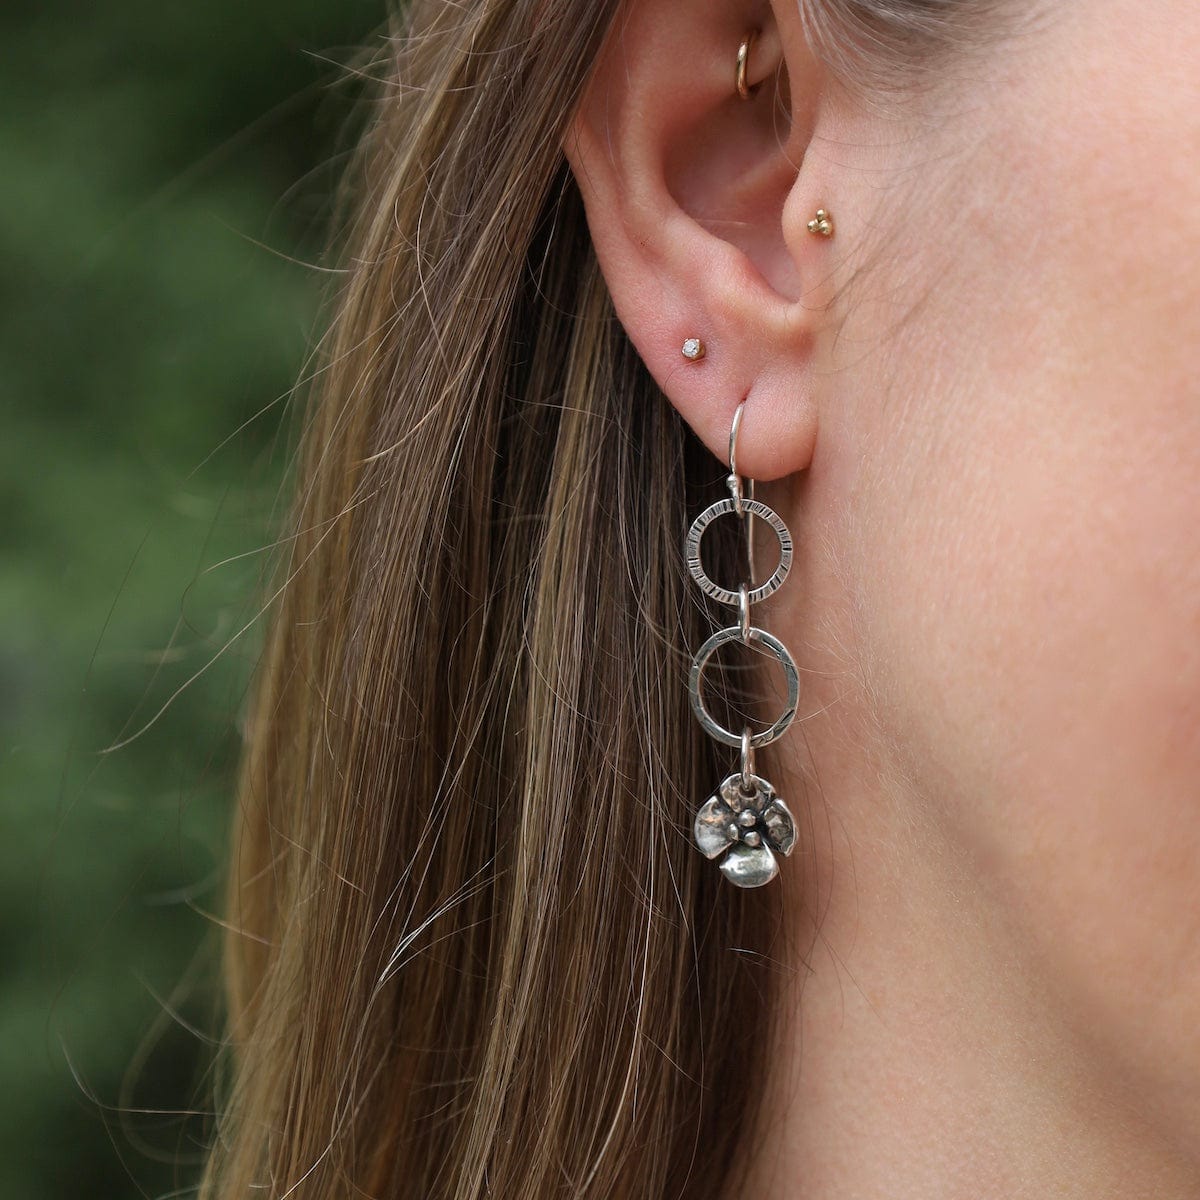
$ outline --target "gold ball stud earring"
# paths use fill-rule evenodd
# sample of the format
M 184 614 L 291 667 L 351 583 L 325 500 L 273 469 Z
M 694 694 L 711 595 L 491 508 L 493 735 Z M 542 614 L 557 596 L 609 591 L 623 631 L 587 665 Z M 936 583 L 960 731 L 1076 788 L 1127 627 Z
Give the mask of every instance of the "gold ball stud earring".
M 828 238 L 834 235 L 834 226 L 831 214 L 823 208 L 819 208 L 813 219 L 807 222 L 807 228 L 810 233 Z
M 681 353 L 684 358 L 690 361 L 697 361 L 705 357 L 706 349 L 704 342 L 700 338 L 694 337 L 689 337 L 683 343 L 681 349 Z

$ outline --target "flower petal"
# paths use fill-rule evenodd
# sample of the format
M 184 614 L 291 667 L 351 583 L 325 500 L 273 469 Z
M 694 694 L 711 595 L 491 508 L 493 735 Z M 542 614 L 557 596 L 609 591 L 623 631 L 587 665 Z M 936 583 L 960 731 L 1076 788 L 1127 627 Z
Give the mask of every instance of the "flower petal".
M 720 868 L 730 882 L 740 887 L 747 888 L 762 886 L 774 878 L 778 871 L 778 867 L 775 857 L 766 844 L 753 848 L 740 843 L 731 847 L 727 855 L 720 864 Z
M 796 830 L 793 817 L 785 803 L 777 796 L 764 811 L 760 819 L 766 830 L 771 845 L 786 856 L 791 854 L 796 840 Z
M 736 834 L 731 834 L 729 828 L 736 820 L 730 810 L 717 796 L 713 796 L 701 807 L 696 816 L 694 824 L 694 837 L 699 848 L 706 857 L 713 858 L 727 848 L 736 838 Z
M 753 792 L 747 796 L 741 789 L 742 774 L 738 771 L 728 776 L 721 784 L 718 790 L 718 795 L 735 814 L 748 808 L 759 814 L 774 796 L 772 785 L 764 779 L 756 775 L 752 775 Z

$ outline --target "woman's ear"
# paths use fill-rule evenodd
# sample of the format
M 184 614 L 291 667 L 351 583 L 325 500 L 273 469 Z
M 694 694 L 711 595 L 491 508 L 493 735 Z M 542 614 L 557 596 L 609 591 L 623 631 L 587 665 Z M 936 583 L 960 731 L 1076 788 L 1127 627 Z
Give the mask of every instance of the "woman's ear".
M 738 442 L 738 471 L 759 480 L 777 479 L 810 465 L 818 418 L 812 378 L 812 347 L 827 301 L 829 239 L 809 233 L 807 221 L 830 202 L 806 157 L 820 107 L 825 76 L 808 49 L 795 0 L 736 8 L 701 0 L 627 0 L 613 26 L 563 144 L 584 200 L 592 239 L 618 315 L 652 375 L 702 441 L 725 463 L 732 415 L 740 401 L 747 400 Z M 738 45 L 752 31 L 745 76 L 747 99 L 737 89 Z M 701 338 L 706 354 L 690 361 L 681 350 L 689 338 Z

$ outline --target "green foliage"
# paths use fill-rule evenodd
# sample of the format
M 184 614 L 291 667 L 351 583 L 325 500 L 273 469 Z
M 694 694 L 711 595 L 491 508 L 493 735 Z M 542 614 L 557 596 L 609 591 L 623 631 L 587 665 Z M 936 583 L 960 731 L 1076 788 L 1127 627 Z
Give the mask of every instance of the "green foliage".
M 212 1106 L 210 1072 L 218 1009 L 215 948 L 239 711 L 258 646 L 258 589 L 286 455 L 286 397 L 305 360 L 322 281 L 305 265 L 319 255 L 336 168 L 336 145 L 354 97 L 337 65 L 372 35 L 384 12 L 375 0 L 221 0 L 172 6 L 125 0 L 92 6 L 52 2 L 0 11 L 0 494 L 4 515 L 0 564 L 0 987 L 0 1197 L 39 1200 L 159 1196 L 190 1188 L 211 1121 L 182 1111 Z

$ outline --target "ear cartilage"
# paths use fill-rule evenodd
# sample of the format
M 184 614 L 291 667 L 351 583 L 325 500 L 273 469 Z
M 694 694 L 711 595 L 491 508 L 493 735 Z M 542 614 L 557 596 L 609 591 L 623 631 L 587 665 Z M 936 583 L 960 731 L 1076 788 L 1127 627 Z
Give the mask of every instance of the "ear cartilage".
M 705 357 L 706 349 L 704 342 L 700 339 L 696 337 L 689 337 L 683 343 L 681 349 L 681 353 L 684 358 L 690 361 L 697 361 Z
M 833 236 L 834 231 L 833 218 L 827 210 L 821 208 L 816 211 L 815 217 L 807 223 L 807 228 L 810 233 L 828 238 Z

